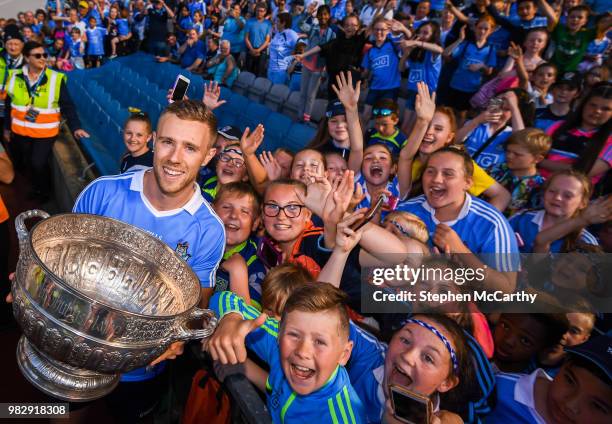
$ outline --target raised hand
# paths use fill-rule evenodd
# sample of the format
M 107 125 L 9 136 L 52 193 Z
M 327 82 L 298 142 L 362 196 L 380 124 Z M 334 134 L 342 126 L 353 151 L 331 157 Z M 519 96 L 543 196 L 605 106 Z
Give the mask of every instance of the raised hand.
M 310 181 L 307 185 L 307 189 L 305 198 L 298 190 L 296 193 L 300 201 L 304 203 L 305 206 L 317 215 L 322 217 L 323 213 L 323 209 L 326 200 L 329 194 L 332 190 L 332 186 L 327 179 L 328 178 L 313 175 L 309 180 Z
M 361 81 L 357 82 L 356 86 L 353 87 L 352 75 L 351 72 L 340 72 L 336 77 L 336 83 L 332 87 L 338 98 L 342 103 L 346 110 L 356 110 L 358 106 L 361 85 Z
M 350 170 L 345 170 L 341 178 L 334 181 L 332 189 L 328 194 L 323 209 L 323 220 L 327 223 L 336 223 L 340 221 L 350 205 L 354 192 L 354 171 Z
M 435 113 L 436 107 L 436 93 L 434 92 L 430 94 L 428 85 L 423 82 L 417 82 L 417 93 L 415 101 L 415 111 L 418 119 L 429 122 L 432 120 Z
M 247 355 L 245 344 L 245 338 L 249 333 L 263 325 L 268 316 L 264 313 L 253 320 L 243 320 L 240 314 L 235 313 L 231 313 L 224 316 L 220 321 L 215 331 L 211 337 L 206 340 L 205 347 L 209 352 L 214 360 L 221 362 L 223 364 L 235 364 L 245 362 Z
M 363 227 L 356 231 L 351 229 L 351 226 L 365 215 L 365 209 L 362 209 L 347 216 L 338 223 L 335 242 L 335 247 L 338 247 L 343 253 L 348 253 L 360 242 L 364 229 Z
M 213 81 L 209 84 L 204 84 L 204 93 L 202 101 L 211 111 L 217 108 L 226 103 L 226 100 L 219 100 L 221 91 L 220 87 L 217 82 Z
M 510 56 L 515 60 L 521 60 L 523 57 L 523 53 L 522 48 L 518 45 L 512 42 L 511 42 L 507 52 L 509 57 Z
M 271 151 L 264 151 L 259 157 L 260 162 L 266 171 L 268 178 L 268 180 L 273 181 L 281 178 L 282 174 L 282 168 L 279 163 L 274 156 Z
M 586 222 L 589 225 L 599 224 L 604 223 L 612 219 L 612 196 L 605 196 L 597 199 L 593 201 L 582 211 L 581 216 Z
M 264 137 L 264 127 L 260 123 L 252 133 L 248 127 L 247 127 L 243 133 L 240 142 L 240 146 L 243 153 L 246 156 L 255 154 L 257 149 L 263 141 Z

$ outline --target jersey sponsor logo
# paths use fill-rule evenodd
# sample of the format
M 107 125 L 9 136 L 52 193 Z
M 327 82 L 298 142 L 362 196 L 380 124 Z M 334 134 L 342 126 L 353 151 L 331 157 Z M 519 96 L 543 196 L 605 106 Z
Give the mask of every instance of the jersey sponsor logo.
M 383 55 L 379 57 L 378 57 L 372 61 L 372 69 L 376 69 L 389 66 L 389 55 Z
M 424 73 L 423 69 L 412 69 L 409 74 L 409 83 L 416 83 L 422 81 L 424 81 Z
M 175 251 L 183 260 L 187 261 L 192 255 L 188 253 L 188 249 L 189 245 L 187 241 L 182 243 L 178 243 L 176 247 Z

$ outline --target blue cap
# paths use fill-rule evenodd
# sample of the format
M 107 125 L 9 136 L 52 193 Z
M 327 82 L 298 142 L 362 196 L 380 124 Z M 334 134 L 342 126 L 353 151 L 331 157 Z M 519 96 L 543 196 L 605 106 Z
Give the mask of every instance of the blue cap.
M 343 105 L 340 100 L 336 100 L 334 101 L 328 102 L 326 113 L 326 117 L 329 118 L 340 115 L 344 115 L 346 114 L 345 109 Z
M 591 338 L 582 344 L 564 348 L 567 352 L 581 357 L 593 363 L 606 374 L 608 378 L 612 380 L 612 335 L 599 335 Z

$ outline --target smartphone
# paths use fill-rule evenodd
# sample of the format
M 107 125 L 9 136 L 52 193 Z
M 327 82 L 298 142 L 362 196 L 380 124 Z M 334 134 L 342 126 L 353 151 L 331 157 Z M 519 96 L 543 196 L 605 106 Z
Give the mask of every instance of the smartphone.
M 188 89 L 190 83 L 190 79 L 180 74 L 179 74 L 174 84 L 171 99 L 172 102 L 183 100 Z
M 487 109 L 489 113 L 500 113 L 502 110 L 503 99 L 498 97 L 494 97 L 490 99 L 488 104 Z
M 384 204 L 388 201 L 387 196 L 381 195 L 373 206 L 371 206 L 364 216 L 351 225 L 351 229 L 355 231 L 359 230 L 361 228 L 370 221 L 371 221 L 374 216 L 380 211 Z
M 429 398 L 409 390 L 401 386 L 392 384 L 390 388 L 391 401 L 393 410 L 393 414 L 396 419 L 404 423 L 411 424 L 429 424 L 433 413 L 432 403 Z
M 266 268 L 270 269 L 282 263 L 282 252 L 277 249 L 267 237 L 263 237 L 258 244 L 256 256 L 257 256 Z

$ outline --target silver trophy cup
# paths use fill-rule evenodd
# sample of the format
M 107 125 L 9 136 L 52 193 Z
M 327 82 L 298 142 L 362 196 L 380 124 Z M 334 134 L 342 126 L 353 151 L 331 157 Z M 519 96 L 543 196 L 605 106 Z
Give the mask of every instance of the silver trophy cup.
M 17 362 L 24 376 L 35 386 L 51 396 L 68 401 L 89 401 L 106 395 L 118 385 L 120 374 L 147 365 L 165 351 L 171 343 L 207 337 L 214 331 L 216 320 L 212 311 L 196 308 L 200 298 L 200 282 L 190 267 L 166 244 L 144 231 L 119 221 L 101 216 L 80 214 L 62 214 L 51 217 L 44 211 L 32 210 L 18 215 L 15 222 L 19 243 L 20 255 L 12 287 L 14 316 L 24 332 L 17 346 Z M 28 232 L 23 221 L 33 217 L 45 217 Z M 203 329 L 188 329 L 188 322 L 197 320 L 205 321 Z

